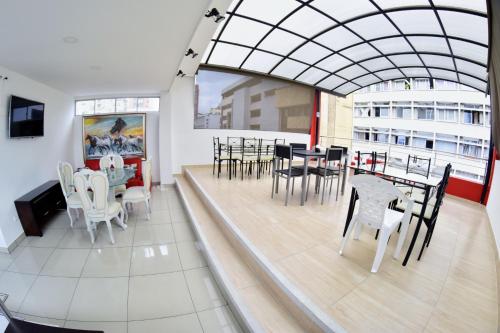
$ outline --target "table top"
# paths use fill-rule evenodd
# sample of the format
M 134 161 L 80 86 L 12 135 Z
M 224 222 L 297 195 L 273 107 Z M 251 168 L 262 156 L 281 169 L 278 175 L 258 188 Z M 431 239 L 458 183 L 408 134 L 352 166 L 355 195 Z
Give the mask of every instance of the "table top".
M 106 169 L 102 172 L 105 172 L 107 176 L 110 188 L 126 184 L 128 180 L 134 177 L 135 175 L 135 169 L 131 168 L 116 168 L 112 169 Z
M 383 176 L 398 178 L 409 182 L 413 182 L 435 187 L 441 182 L 442 178 L 435 177 L 431 175 L 427 178 L 422 175 L 411 173 L 406 173 L 406 170 L 389 166 L 386 166 L 384 173 L 380 170 L 375 170 L 375 174 L 376 173 Z M 355 169 L 367 171 L 372 171 L 366 166 L 362 166 L 359 168 L 356 166 L 349 166 L 350 168 Z
M 293 150 L 293 154 L 294 156 L 303 157 L 321 157 L 325 156 L 326 152 L 317 152 L 314 150 L 310 150 L 296 149 L 298 150 Z

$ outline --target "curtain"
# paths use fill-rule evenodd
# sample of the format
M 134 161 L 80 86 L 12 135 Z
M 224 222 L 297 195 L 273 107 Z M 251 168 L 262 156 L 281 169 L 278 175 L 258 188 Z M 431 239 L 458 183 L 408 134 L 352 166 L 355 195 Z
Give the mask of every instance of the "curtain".
M 491 101 L 491 115 L 492 119 L 491 126 L 493 141 L 497 152 L 500 152 L 500 90 L 500 21 L 500 1 L 490 0 L 489 2 L 490 6 L 489 10 L 491 28 L 490 45 L 489 74 L 490 93 Z

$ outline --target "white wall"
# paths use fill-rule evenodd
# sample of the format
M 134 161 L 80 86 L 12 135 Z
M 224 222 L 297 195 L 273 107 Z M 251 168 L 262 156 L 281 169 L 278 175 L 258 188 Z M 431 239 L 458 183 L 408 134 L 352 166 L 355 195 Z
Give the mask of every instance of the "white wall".
M 159 157 L 159 112 L 146 112 L 146 147 L 147 157 L 152 159 L 152 182 L 160 182 Z M 73 124 L 73 135 L 74 149 L 73 153 L 74 167 L 80 167 L 84 166 L 83 147 L 82 120 L 82 116 L 75 116 Z
M 2 177 L 2 191 L 0 191 L 0 248 L 5 248 L 11 245 L 23 232 L 14 204 L 14 200 L 49 180 L 57 179 L 56 165 L 59 159 L 73 162 L 73 142 L 72 138 L 74 106 L 73 98 L 59 91 L 4 68 L 0 66 L 0 75 L 8 76 L 8 80 L 0 84 L 0 155 L 3 159 L 0 169 Z M 37 138 L 8 139 L 8 108 L 11 94 L 45 103 L 44 126 L 44 136 Z
M 190 77 L 176 79 L 160 105 L 160 150 L 162 155 L 160 165 L 162 184 L 173 183 L 172 174 L 180 173 L 183 165 L 213 164 L 213 145 L 212 140 L 213 136 L 224 137 L 230 136 L 237 137 L 253 137 L 269 139 L 284 138 L 287 143 L 294 142 L 309 143 L 311 137 L 306 134 L 260 131 L 234 130 L 194 129 L 194 79 Z
M 492 182 L 489 195 L 487 207 L 486 207 L 489 218 L 492 228 L 496 242 L 497 248 L 500 254 L 500 162 L 498 159 L 495 164 Z

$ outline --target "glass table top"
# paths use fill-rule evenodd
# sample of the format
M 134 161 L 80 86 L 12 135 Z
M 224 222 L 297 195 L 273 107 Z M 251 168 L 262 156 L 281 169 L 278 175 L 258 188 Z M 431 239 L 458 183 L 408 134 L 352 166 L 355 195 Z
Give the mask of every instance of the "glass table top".
M 116 168 L 114 169 L 105 169 L 104 171 L 106 174 L 109 182 L 109 186 L 110 188 L 126 184 L 128 180 L 134 177 L 135 175 L 135 169 L 131 168 Z

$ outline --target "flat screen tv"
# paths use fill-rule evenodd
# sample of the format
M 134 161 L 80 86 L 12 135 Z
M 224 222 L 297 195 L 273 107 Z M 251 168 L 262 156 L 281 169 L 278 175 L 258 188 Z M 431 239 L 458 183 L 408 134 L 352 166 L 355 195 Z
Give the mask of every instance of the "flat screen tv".
M 12 95 L 10 102 L 9 125 L 9 135 L 11 138 L 26 137 L 36 137 L 44 135 L 44 103 L 30 100 Z

